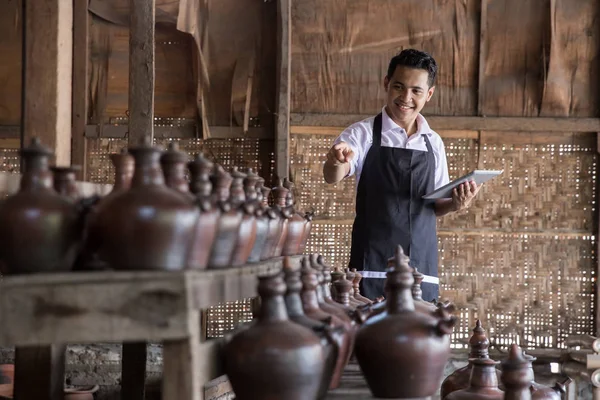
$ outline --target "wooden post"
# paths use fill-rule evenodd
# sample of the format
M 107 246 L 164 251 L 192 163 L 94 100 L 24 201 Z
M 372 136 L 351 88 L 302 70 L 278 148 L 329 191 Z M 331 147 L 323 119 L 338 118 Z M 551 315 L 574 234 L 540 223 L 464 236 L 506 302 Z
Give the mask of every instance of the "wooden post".
M 64 380 L 66 349 L 66 345 L 58 345 L 31 347 L 17 347 L 15 350 L 15 375 L 14 398 L 16 400 L 43 399 L 44 400 L 60 400 L 64 399 Z
M 276 144 L 275 148 L 276 166 L 276 175 L 280 178 L 285 178 L 289 177 L 289 142 L 290 109 L 291 53 L 291 31 L 290 27 L 291 13 L 291 0 L 278 0 L 277 21 L 277 37 L 278 51 L 277 64 L 278 70 L 276 108 L 277 110 L 275 120 L 276 120 L 275 129 Z
M 122 367 L 121 372 L 122 376 L 121 395 L 121 400 L 144 400 L 145 394 L 145 383 L 147 356 L 147 342 L 124 342 L 122 349 Z
M 69 166 L 71 159 L 71 122 L 73 46 L 73 0 L 47 0 L 41 1 L 25 0 L 24 39 L 25 44 L 24 59 L 25 68 L 24 73 L 23 132 L 23 145 L 27 146 L 33 137 L 39 137 L 42 143 L 54 151 L 56 164 Z
M 485 61 L 487 53 L 486 39 L 487 25 L 487 0 L 480 0 L 480 9 L 481 7 L 480 19 L 479 52 L 479 64 L 478 87 L 478 93 L 477 116 L 483 116 L 484 89 L 485 87 Z
M 134 145 L 139 143 L 144 137 L 149 137 L 152 141 L 154 134 L 154 91 L 155 69 L 155 0 L 130 0 L 130 29 L 129 48 L 130 52 L 129 65 L 129 143 Z
M 89 22 L 88 1 L 82 0 L 73 0 L 73 71 L 72 94 L 72 139 L 71 144 L 72 148 L 71 161 L 72 165 L 80 165 L 82 169 L 78 172 L 77 179 L 83 181 L 87 179 L 87 167 L 86 163 L 87 147 L 87 142 L 85 136 L 87 122 L 88 92 L 87 88 L 88 66 L 88 50 Z

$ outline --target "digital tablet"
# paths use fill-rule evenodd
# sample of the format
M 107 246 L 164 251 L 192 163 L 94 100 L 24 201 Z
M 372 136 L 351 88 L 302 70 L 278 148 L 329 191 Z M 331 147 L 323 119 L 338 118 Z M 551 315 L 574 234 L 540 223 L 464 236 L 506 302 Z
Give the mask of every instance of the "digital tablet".
M 474 180 L 478 186 L 483 183 L 488 181 L 503 173 L 503 170 L 475 170 L 447 184 L 422 197 L 425 199 L 438 199 L 451 198 L 453 189 L 466 181 Z

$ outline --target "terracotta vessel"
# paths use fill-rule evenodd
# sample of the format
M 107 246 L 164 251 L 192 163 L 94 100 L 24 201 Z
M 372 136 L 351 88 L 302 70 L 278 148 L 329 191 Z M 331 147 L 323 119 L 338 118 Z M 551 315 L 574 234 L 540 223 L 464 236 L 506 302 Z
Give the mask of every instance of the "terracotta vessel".
M 78 200 L 81 196 L 76 184 L 76 173 L 81 170 L 81 166 L 68 166 L 62 167 L 54 166 L 50 168 L 53 174 L 53 186 L 56 192 L 67 198 L 74 200 Z
M 220 210 L 211 195 L 212 191 L 212 184 L 210 180 L 210 173 L 215 165 L 210 161 L 199 154 L 191 161 L 187 163 L 190 174 L 190 190 L 196 198 L 196 203 L 200 210 L 200 216 L 194 232 L 194 237 L 188 263 L 189 269 L 203 269 L 207 268 L 217 233 L 218 223 L 220 216 Z
M 289 215 L 287 236 L 282 251 L 282 255 L 295 255 L 299 254 L 300 245 L 303 238 L 306 221 L 302 215 L 296 211 L 294 204 L 294 196 L 293 194 L 294 184 L 286 178 L 283 180 L 283 186 L 288 190 L 285 201 L 285 206 Z
M 299 268 L 293 269 L 286 256 L 284 263 L 285 282 L 287 287 L 285 298 L 286 307 L 290 320 L 298 324 L 310 329 L 320 337 L 325 354 L 326 360 L 318 397 L 318 399 L 324 399 L 331 384 L 339 352 L 344 343 L 344 329 L 342 326 L 334 327 L 331 317 L 323 321 L 319 321 L 310 318 L 305 315 L 300 294 L 302 287 Z M 335 378 L 339 381 L 339 375 Z
M 283 296 L 287 290 L 281 273 L 275 276 L 259 278 L 258 292 L 261 299 L 260 313 L 255 322 L 236 333 L 225 345 L 223 353 L 224 367 L 237 400 L 260 399 L 313 400 L 317 398 L 321 385 L 327 357 L 319 337 L 311 330 L 289 320 Z
M 320 274 L 323 278 L 323 281 L 320 280 L 321 288 L 323 295 L 324 302 L 332 305 L 345 311 L 346 314 L 351 315 L 355 311 L 349 307 L 339 303 L 334 300 L 333 296 L 334 288 L 332 284 L 332 274 L 330 266 L 326 265 L 324 259 L 325 258 L 321 255 L 316 256 L 316 261 L 313 266 Z M 336 267 L 338 271 L 340 269 Z
M 334 373 L 331 383 L 330 388 L 335 388 L 339 386 L 340 381 L 344 368 L 348 362 L 352 351 L 354 340 L 354 333 L 355 329 L 352 322 L 345 321 L 336 315 L 325 312 L 320 306 L 318 302 L 316 289 L 318 284 L 315 272 L 310 267 L 306 258 L 304 258 L 301 273 L 302 288 L 301 297 L 304 311 L 306 316 L 314 320 L 321 321 L 325 321 L 330 320 L 333 326 L 344 328 L 344 333 L 343 340 L 340 345 Z
M 94 393 L 98 391 L 100 386 L 94 385 L 93 386 L 79 387 L 69 387 L 64 389 L 64 400 L 94 400 Z
M 261 260 L 269 259 L 275 256 L 275 252 L 281 236 L 283 226 L 279 217 L 277 210 L 269 205 L 269 196 L 272 190 L 264 185 L 259 187 L 259 188 L 262 193 L 262 204 L 261 206 L 264 211 L 264 215 L 268 225 L 266 239 L 260 256 Z
M 130 189 L 116 194 L 110 201 L 99 204 L 97 215 L 100 237 L 100 255 L 112 268 L 122 270 L 180 270 L 186 267 L 195 229 L 199 216 L 198 207 L 178 192 L 166 186 L 159 162 L 161 154 L 159 149 L 151 145 L 150 139 L 146 137 L 139 146 L 128 149 L 135 159 L 135 171 Z
M 269 207 L 264 205 L 263 198 L 263 191 L 261 190 L 264 186 L 264 179 L 257 176 L 257 181 L 254 187 L 255 216 L 256 220 L 256 238 L 252 250 L 247 261 L 253 263 L 261 261 L 262 254 L 267 242 L 269 231 L 269 223 L 270 219 L 267 213 L 268 213 Z M 248 193 L 247 196 L 252 196 L 252 193 Z
M 243 173 L 234 167 L 232 174 L 233 182 L 232 180 L 230 202 L 233 209 L 238 209 L 242 216 L 235 247 L 232 255 L 231 266 L 241 266 L 246 264 L 251 253 L 256 239 L 256 234 L 257 226 L 255 213 L 257 208 L 256 199 L 246 199 L 246 193 L 255 190 L 256 180 L 256 175 L 247 180 L 247 175 Z M 245 189 L 245 183 L 249 186 Z
M 304 254 L 306 250 L 306 246 L 308 242 L 312 228 L 312 221 L 315 215 L 314 211 L 306 212 L 303 217 L 305 221 L 304 224 L 304 228 L 302 236 L 300 242 L 300 246 L 298 250 L 298 254 Z
M 279 236 L 273 252 L 273 257 L 278 257 L 282 255 L 284 246 L 286 244 L 289 231 L 289 221 L 292 215 L 286 204 L 287 204 L 287 197 L 289 190 L 283 186 L 281 179 L 279 185 L 272 189 L 275 203 L 273 208 L 277 215 L 279 222 Z
M 441 399 L 443 399 L 451 393 L 459 390 L 468 388 L 473 365 L 470 361 L 467 366 L 457 369 L 445 379 L 441 386 L 440 395 Z M 476 320 L 476 327 L 472 330 L 473 333 L 469 340 L 469 345 L 470 349 L 469 356 L 469 360 L 476 359 L 489 359 L 489 354 L 488 350 L 490 344 L 485 331 L 481 324 L 480 320 Z
M 350 306 L 355 308 L 363 305 L 367 303 L 365 303 L 356 299 L 354 296 L 354 280 L 356 275 L 353 271 L 348 268 L 343 269 L 345 273 L 345 277 L 348 282 L 349 286 L 348 293 L 348 301 Z
M 354 268 L 350 269 L 354 275 L 352 282 L 353 291 L 352 294 L 354 298 L 362 303 L 367 304 L 371 304 L 374 302 L 369 299 L 365 297 L 360 294 L 360 282 L 362 279 L 362 275 Z
M 468 386 L 464 389 L 457 390 L 444 397 L 445 400 L 502 400 L 505 394 L 498 387 L 498 380 L 495 366 L 499 363 L 489 358 L 473 358 L 468 361 L 472 368 Z
M 238 208 L 233 207 L 230 201 L 230 190 L 233 179 L 230 174 L 223 169 L 221 165 L 215 165 L 214 171 L 211 176 L 211 180 L 213 184 L 213 194 L 221 213 L 218 223 L 216 238 L 213 244 L 209 262 L 209 268 L 222 268 L 231 266 L 231 261 L 236 248 L 240 227 L 243 217 L 243 212 Z
M 194 200 L 194 196 L 190 193 L 188 181 L 186 177 L 186 169 L 188 161 L 188 156 L 185 152 L 180 151 L 177 142 L 170 142 L 166 151 L 161 154 L 160 162 L 163 173 L 166 186 L 180 193 L 192 202 Z
M 566 388 L 570 383 L 573 380 L 567 376 L 563 381 L 554 383 L 556 384 L 552 388 L 538 383 L 532 380 L 530 387 L 531 395 L 533 400 L 562 400 L 566 392 Z M 536 359 L 536 358 L 523 352 L 523 357 L 527 360 L 531 374 L 534 374 L 533 363 Z
M 383 398 L 402 398 L 427 397 L 435 394 L 441 382 L 445 366 L 450 354 L 450 337 L 457 319 L 440 308 L 434 316 L 416 311 L 411 291 L 414 280 L 411 269 L 400 245 L 395 252 L 395 265 L 387 269 L 387 279 L 389 295 L 386 302 L 386 313 L 370 318 L 360 327 L 356 337 L 355 355 L 373 396 Z
M 502 364 L 502 371 L 501 380 L 505 393 L 504 400 L 531 400 L 531 383 L 534 379 L 534 375 L 529 365 L 528 361 L 523 355 L 520 348 L 514 343 L 510 348 L 508 358 Z
M 318 261 L 318 255 L 314 254 L 310 256 L 310 264 L 316 274 L 318 285 L 316 291 L 319 304 L 324 311 L 334 314 L 346 321 L 362 323 L 362 321 L 356 313 L 355 309 L 337 302 L 331 298 L 331 294 L 329 291 L 329 286 L 326 279 L 330 278 L 330 274 L 323 271 L 323 267 Z
M 20 151 L 25 168 L 21 178 L 19 191 L 7 197 L 0 205 L 0 263 L 4 265 L 6 274 L 19 274 L 61 272 L 71 270 L 80 247 L 83 224 L 79 206 L 69 199 L 57 193 L 53 187 L 53 177 L 48 165 L 51 152 L 41 144 L 38 138 L 34 138 L 29 146 Z

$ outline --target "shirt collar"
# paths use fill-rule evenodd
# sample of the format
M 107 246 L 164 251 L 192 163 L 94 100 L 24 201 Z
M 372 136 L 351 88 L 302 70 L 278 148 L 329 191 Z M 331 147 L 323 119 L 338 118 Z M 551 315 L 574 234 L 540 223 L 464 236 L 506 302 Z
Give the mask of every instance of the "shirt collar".
M 387 113 L 384 106 L 382 109 L 382 133 L 392 130 L 396 130 L 399 131 L 403 129 L 392 120 Z M 416 119 L 417 126 L 417 130 L 416 134 L 426 134 L 430 136 L 433 134 L 425 118 L 419 113 Z

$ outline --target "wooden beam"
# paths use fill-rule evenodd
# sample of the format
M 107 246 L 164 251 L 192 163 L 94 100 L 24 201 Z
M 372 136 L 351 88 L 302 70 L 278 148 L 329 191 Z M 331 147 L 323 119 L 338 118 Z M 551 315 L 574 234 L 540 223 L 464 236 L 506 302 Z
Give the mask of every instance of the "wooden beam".
M 275 135 L 276 141 L 275 149 L 276 169 L 276 175 L 280 178 L 284 178 L 289 177 L 289 150 L 290 104 L 291 94 L 290 90 L 291 78 L 291 31 L 290 27 L 291 15 L 291 0 L 278 0 L 277 21 L 277 40 L 278 50 L 277 63 L 278 69 L 277 86 Z
M 483 109 L 485 82 L 485 61 L 487 53 L 486 39 L 487 33 L 487 0 L 480 0 L 480 24 L 479 47 L 479 62 L 478 85 L 478 96 L 477 113 L 479 116 L 483 116 Z
M 243 133 L 243 127 L 211 126 L 210 129 L 211 135 L 210 139 L 252 138 L 263 139 L 272 139 L 272 135 L 264 128 L 259 128 L 250 127 L 247 133 Z M 87 125 L 85 136 L 88 138 L 124 138 L 128 137 L 129 127 L 126 125 L 103 125 L 101 133 L 99 125 Z M 185 139 L 196 138 L 196 125 L 187 125 L 185 126 L 154 126 L 154 138 L 176 138 Z M 0 138 L 2 131 L 0 128 Z
M 69 166 L 71 159 L 71 106 L 73 47 L 73 0 L 46 0 L 42 2 L 36 1 L 25 1 L 25 7 L 24 98 L 23 115 L 24 145 L 28 145 L 33 137 L 38 137 L 42 143 L 53 150 L 56 164 Z
M 129 144 L 136 145 L 145 137 L 153 138 L 154 130 L 154 91 L 155 69 L 155 0 L 130 0 L 130 23 L 129 52 Z
M 88 67 L 88 51 L 89 21 L 88 2 L 79 0 L 73 0 L 73 74 L 72 97 L 72 115 L 71 164 L 81 166 L 81 168 L 77 173 L 77 180 L 85 180 L 87 176 L 87 164 L 86 162 L 87 150 L 85 134 L 87 121 L 88 93 L 87 87 Z
M 436 130 L 474 130 L 529 132 L 600 132 L 600 118 L 568 118 L 536 117 L 468 117 L 446 116 L 425 116 L 432 129 Z M 291 122 L 293 130 L 297 131 L 299 126 L 318 127 L 329 128 L 328 132 L 323 134 L 338 135 L 345 127 L 374 115 L 348 114 L 305 114 L 291 113 Z

